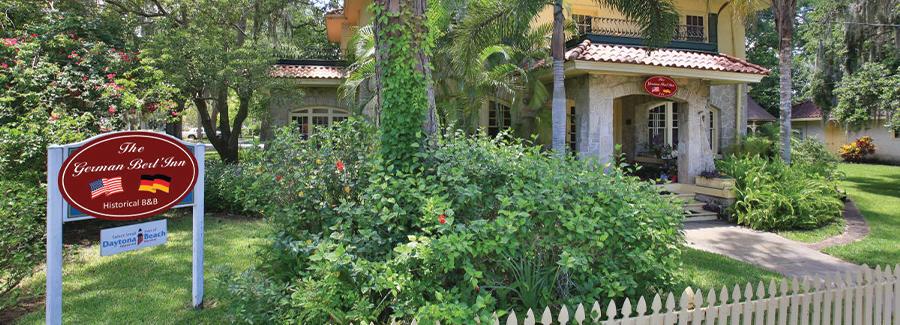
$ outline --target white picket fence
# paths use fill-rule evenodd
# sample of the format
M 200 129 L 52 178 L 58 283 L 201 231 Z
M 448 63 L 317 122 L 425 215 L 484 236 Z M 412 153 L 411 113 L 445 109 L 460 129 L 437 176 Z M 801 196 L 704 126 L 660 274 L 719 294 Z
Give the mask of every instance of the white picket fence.
M 583 304 L 576 305 L 573 312 L 566 306 L 553 310 L 549 307 L 545 308 L 538 319 L 530 308 L 522 318 L 513 310 L 499 318 L 495 312 L 492 324 L 499 325 L 504 320 L 506 325 L 563 324 L 645 325 L 701 325 L 808 325 L 900 325 L 900 263 L 891 270 L 891 266 L 862 269 L 858 272 L 810 277 L 777 283 L 773 281 L 766 286 L 761 282 L 755 287 L 748 282 L 742 290 L 737 284 L 730 292 L 725 286 L 718 291 L 703 292 L 686 289 L 677 301 L 672 293 L 667 294 L 664 302 L 660 295 L 655 295 L 649 304 L 642 296 L 633 307 L 631 300 L 625 299 L 619 308 L 612 300 L 603 310 L 600 303 L 594 302 L 588 311 Z

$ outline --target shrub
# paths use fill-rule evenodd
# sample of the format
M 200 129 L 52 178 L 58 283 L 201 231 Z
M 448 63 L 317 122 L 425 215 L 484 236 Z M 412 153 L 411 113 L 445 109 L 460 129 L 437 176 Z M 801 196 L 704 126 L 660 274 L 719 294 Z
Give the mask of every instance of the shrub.
M 836 180 L 843 176 L 838 169 L 838 160 L 835 154 L 829 151 L 822 142 L 812 138 L 801 139 L 793 138 L 791 147 L 792 153 L 792 162 L 796 165 L 805 165 L 803 167 L 828 180 Z
M 796 161 L 794 165 L 788 165 L 778 158 L 768 160 L 758 156 L 741 158 L 734 156 L 717 162 L 719 170 L 736 178 L 737 201 L 730 209 L 738 223 L 754 229 L 765 230 L 808 229 L 823 226 L 839 217 L 843 206 L 838 196 L 837 190 L 833 182 L 821 175 L 822 167 Z
M 628 296 L 640 292 L 669 289 L 676 281 L 682 238 L 679 230 L 684 212 L 652 185 L 623 174 L 615 165 L 604 172 L 596 163 L 552 157 L 536 148 L 503 136 L 496 139 L 449 134 L 430 150 L 419 153 L 424 168 L 407 173 L 381 169 L 377 132 L 364 122 L 349 121 L 301 140 L 297 135 L 283 130 L 267 150 L 258 174 L 272 193 L 297 193 L 293 195 L 273 195 L 252 205 L 273 223 L 272 245 L 263 251 L 264 261 L 257 270 L 269 283 L 264 287 L 285 288 L 278 306 L 277 322 L 312 323 L 387 322 L 391 317 L 455 323 L 473 322 L 473 315 L 486 317 L 496 309 L 538 307 L 549 304 Z M 247 302 L 249 314 L 258 305 Z M 254 319 L 239 314 L 237 319 Z M 240 296 L 244 289 L 231 291 Z
M 840 151 L 840 155 L 845 161 L 852 162 L 861 162 L 869 155 L 874 154 L 876 150 L 873 139 L 868 136 L 864 136 L 852 142 L 841 146 Z
M 3 194 L 0 198 L 0 233 L 4 234 L 0 238 L 0 311 L 7 304 L 15 301 L 17 286 L 23 279 L 32 275 L 35 267 L 44 257 L 45 230 L 44 225 L 46 210 L 45 187 L 36 183 L 32 183 L 9 181 L 0 181 L 0 186 L 3 190 Z

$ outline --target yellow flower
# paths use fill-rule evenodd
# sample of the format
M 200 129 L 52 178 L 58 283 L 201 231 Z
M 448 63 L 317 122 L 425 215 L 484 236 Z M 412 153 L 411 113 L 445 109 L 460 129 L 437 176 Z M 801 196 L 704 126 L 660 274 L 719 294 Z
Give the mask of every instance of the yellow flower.
M 304 196 L 304 192 L 303 191 L 299 191 L 298 194 L 299 197 L 303 197 Z
M 346 186 L 343 188 L 344 192 L 349 194 L 351 190 L 352 189 L 348 186 Z
M 321 163 L 322 163 L 320 159 L 316 159 L 315 162 L 317 165 L 321 165 Z

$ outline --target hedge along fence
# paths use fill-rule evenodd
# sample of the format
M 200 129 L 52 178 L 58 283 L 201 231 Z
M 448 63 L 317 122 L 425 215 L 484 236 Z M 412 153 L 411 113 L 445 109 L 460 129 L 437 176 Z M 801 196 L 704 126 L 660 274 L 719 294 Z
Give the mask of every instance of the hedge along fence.
M 730 291 L 723 286 L 719 293 L 710 290 L 705 296 L 699 289 L 696 293 L 690 288 L 685 289 L 677 303 L 673 294 L 668 293 L 664 304 L 659 294 L 655 296 L 649 306 L 642 296 L 635 306 L 626 298 L 619 309 L 613 300 L 603 310 L 599 302 L 594 302 L 589 312 L 582 303 L 576 306 L 573 313 L 564 305 L 554 314 L 550 307 L 545 307 L 539 319 L 530 308 L 521 323 L 515 311 L 504 312 L 505 322 L 495 312 L 492 323 L 512 325 L 557 324 L 651 325 L 688 324 L 748 325 L 847 324 L 881 325 L 900 324 L 900 263 L 892 269 L 889 265 L 882 271 L 880 266 L 873 270 L 864 265 L 858 272 L 827 275 L 820 277 L 806 277 L 801 280 L 795 277 L 789 282 L 783 279 L 778 286 L 774 280 L 766 287 L 761 281 L 754 290 L 752 284 L 747 283 L 742 291 L 738 284 Z M 416 320 L 411 325 L 419 325 Z

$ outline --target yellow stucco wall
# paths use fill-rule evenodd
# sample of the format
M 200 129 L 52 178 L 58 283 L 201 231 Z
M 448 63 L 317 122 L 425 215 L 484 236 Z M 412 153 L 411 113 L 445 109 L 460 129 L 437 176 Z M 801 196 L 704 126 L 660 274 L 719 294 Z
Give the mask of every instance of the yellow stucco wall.
M 708 30 L 709 25 L 707 21 L 709 13 L 718 13 L 718 34 L 717 41 L 720 52 L 741 58 L 745 58 L 745 29 L 741 21 L 734 17 L 733 10 L 729 0 L 674 0 L 676 8 L 680 14 L 681 24 L 686 23 L 686 15 L 704 16 L 705 26 Z M 363 26 L 371 22 L 371 13 L 367 10 L 373 0 L 344 0 L 344 15 L 346 19 L 339 22 L 335 21 L 328 26 L 329 30 L 341 28 L 340 38 L 330 40 L 340 43 L 341 49 L 346 49 L 347 44 L 358 26 Z M 594 0 L 565 0 L 565 14 L 568 19 L 573 14 L 613 18 L 624 18 L 619 12 L 607 7 L 602 7 Z M 552 22 L 552 7 L 548 6 L 536 18 L 534 24 L 540 24 Z
M 745 36 L 743 23 L 733 17 L 733 10 L 728 0 L 673 0 L 676 8 L 680 15 L 680 24 L 686 24 L 686 15 L 700 16 L 704 17 L 705 26 L 708 30 L 709 25 L 707 21 L 709 13 L 718 14 L 718 36 L 717 40 L 720 52 L 741 58 L 745 58 Z M 595 0 L 564 0 L 564 13 L 568 20 L 572 14 L 598 17 L 617 18 L 624 18 L 622 14 L 610 8 L 599 6 Z M 535 24 L 542 24 L 552 22 L 553 8 L 548 6 L 535 18 Z

